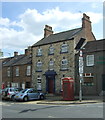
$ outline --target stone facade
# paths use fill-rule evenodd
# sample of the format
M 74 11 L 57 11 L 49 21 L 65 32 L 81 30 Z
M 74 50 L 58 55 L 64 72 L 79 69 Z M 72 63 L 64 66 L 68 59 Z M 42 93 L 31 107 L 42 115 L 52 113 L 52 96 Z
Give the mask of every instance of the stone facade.
M 70 76 L 74 78 L 74 47 L 73 49 L 74 44 L 74 40 L 70 40 L 72 41 L 67 41 L 64 43 L 67 43 L 68 47 L 68 52 L 66 53 L 60 53 L 61 47 L 61 46 L 63 43 L 63 42 L 59 42 L 51 45 L 54 47 L 54 54 L 52 55 L 47 54 L 50 52 L 48 52 L 49 50 L 50 44 L 42 46 L 41 45 L 42 51 L 43 51 L 42 56 L 38 57 L 36 57 L 37 55 L 37 51 L 38 47 L 35 47 L 33 50 L 33 73 L 32 71 L 33 75 L 33 88 L 34 86 L 37 90 L 37 80 L 38 76 L 40 76 L 42 80 L 41 79 L 42 89 L 45 93 L 46 89 L 46 76 L 44 75 L 46 71 L 48 71 L 49 66 L 49 62 L 51 58 L 54 62 L 54 71 L 56 71 L 57 75 L 55 77 L 55 92 L 58 93 L 60 92 L 61 88 L 61 80 L 63 77 L 64 76 Z M 61 62 L 63 58 L 63 57 L 67 58 L 68 62 L 68 69 L 66 70 L 61 70 Z M 36 68 L 36 65 L 38 60 L 42 61 L 42 72 L 37 72 L 35 68 Z
M 65 31 L 60 33 L 52 34 L 54 32 L 51 32 L 52 31 L 52 27 L 49 26 L 50 30 L 50 33 L 46 37 L 44 33 L 44 38 L 32 46 L 32 84 L 35 89 L 38 89 L 44 91 L 42 92 L 55 93 L 60 93 L 62 89 L 62 78 L 65 77 L 72 77 L 74 80 L 75 82 L 75 65 L 76 67 L 75 60 L 75 55 L 77 51 L 76 52 L 75 48 L 77 44 L 80 40 L 82 38 L 86 39 L 85 42 L 92 41 L 96 40 L 91 30 L 91 22 L 89 17 L 85 14 L 83 14 L 82 25 L 82 27 L 78 29 L 68 30 L 70 31 Z M 61 69 L 62 59 L 67 59 L 67 69 Z M 49 64 L 50 60 L 54 61 L 54 68 L 53 70 L 49 70 Z M 67 49 L 66 47 L 64 48 L 69 50 L 65 51 L 67 52 L 61 53 L 61 48 L 63 44 L 65 44 L 67 45 Z M 54 53 L 51 55 L 49 55 L 49 48 L 52 46 L 54 49 Z M 37 71 L 37 63 L 39 62 L 42 68 L 41 67 L 41 71 Z M 37 55 L 38 50 L 39 48 L 41 53 L 42 52 L 40 56 Z M 46 32 L 46 29 L 44 29 L 44 32 Z M 52 78 L 52 83 L 51 81 Z M 48 28 L 48 25 L 47 26 Z M 76 87 L 75 88 L 76 90 Z

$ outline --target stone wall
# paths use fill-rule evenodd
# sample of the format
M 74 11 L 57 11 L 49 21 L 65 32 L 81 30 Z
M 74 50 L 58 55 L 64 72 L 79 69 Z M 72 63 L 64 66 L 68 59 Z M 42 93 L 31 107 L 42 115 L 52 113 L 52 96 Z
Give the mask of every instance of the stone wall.
M 34 47 L 33 50 L 33 57 L 32 61 L 33 65 L 32 72 L 33 73 L 32 77 L 33 87 L 35 87 L 36 90 L 37 88 L 37 80 L 38 76 L 40 76 L 42 80 L 42 89 L 45 93 L 46 89 L 46 78 L 44 74 L 48 69 L 48 66 L 50 59 L 54 60 L 54 72 L 55 70 L 57 74 L 55 78 L 55 92 L 58 93 L 60 92 L 61 88 L 61 79 L 63 76 L 68 77 L 73 77 L 74 79 L 74 40 L 69 40 L 64 42 L 66 43 L 67 43 L 68 47 L 68 52 L 66 53 L 60 53 L 61 48 L 61 44 L 62 46 L 63 42 L 60 42 L 52 44 L 52 45 L 54 48 L 54 55 L 49 55 L 48 52 L 50 45 L 51 44 L 45 45 L 39 47 L 42 48 L 43 53 L 42 53 L 43 55 L 39 57 L 36 56 L 37 51 L 38 47 Z M 68 62 L 68 67 L 69 69 L 65 71 L 62 71 L 61 68 L 61 62 L 63 58 L 63 57 L 67 58 Z M 42 72 L 36 72 L 36 64 L 38 60 L 42 61 Z

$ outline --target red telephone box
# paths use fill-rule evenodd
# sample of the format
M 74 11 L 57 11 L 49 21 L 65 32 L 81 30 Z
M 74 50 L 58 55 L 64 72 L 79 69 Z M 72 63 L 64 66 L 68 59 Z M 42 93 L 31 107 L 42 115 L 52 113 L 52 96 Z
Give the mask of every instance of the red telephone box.
M 74 100 L 74 82 L 73 78 L 69 77 L 66 77 L 62 79 L 63 85 L 63 100 Z

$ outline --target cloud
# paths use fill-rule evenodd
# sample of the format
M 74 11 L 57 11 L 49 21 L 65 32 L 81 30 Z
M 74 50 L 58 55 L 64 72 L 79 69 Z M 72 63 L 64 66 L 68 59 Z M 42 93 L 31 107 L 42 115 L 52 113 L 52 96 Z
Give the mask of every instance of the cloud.
M 103 14 L 102 13 L 98 13 L 89 12 L 85 13 L 89 16 L 92 23 L 92 24 L 96 24 L 100 22 L 100 20 L 104 19 L 103 18 Z
M 97 3 L 92 3 L 91 6 L 93 8 L 98 8 L 99 7 L 99 3 L 95 2 Z
M 53 27 L 54 32 L 58 31 L 58 32 L 66 30 L 69 30 L 73 28 L 80 27 L 81 27 L 81 22 L 82 14 L 80 13 L 73 13 L 69 11 L 63 11 L 58 8 L 60 7 L 57 7 L 53 9 L 47 9 L 47 10 L 40 13 L 35 9 L 27 9 L 25 12 L 18 16 L 18 21 L 12 21 L 8 18 L 1 18 L 0 21 L 0 37 L 2 41 L 3 45 L 4 48 L 8 49 L 13 48 L 14 50 L 17 49 L 23 49 L 30 45 L 32 45 L 42 38 L 43 38 L 43 33 L 44 25 L 48 24 L 49 25 Z M 86 14 L 90 16 L 93 25 L 99 22 L 102 18 L 102 14 L 100 13 L 87 12 Z

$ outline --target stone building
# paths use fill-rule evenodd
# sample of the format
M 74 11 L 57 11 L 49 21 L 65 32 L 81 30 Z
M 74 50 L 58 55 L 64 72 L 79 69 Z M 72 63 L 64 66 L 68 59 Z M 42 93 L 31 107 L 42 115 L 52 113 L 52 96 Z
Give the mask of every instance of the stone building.
M 5 87 L 18 87 L 27 88 L 31 87 L 31 82 L 32 76 L 31 78 L 32 65 L 31 52 L 30 48 L 25 50 L 25 54 L 21 55 L 18 55 L 18 52 L 14 52 L 14 56 L 12 57 L 6 58 L 2 60 L 2 85 Z
M 83 14 L 82 23 L 82 27 L 58 33 L 53 33 L 52 27 L 46 25 L 44 31 L 44 37 L 35 44 L 32 47 L 32 83 L 33 87 L 38 90 L 42 90 L 43 92 L 57 94 L 61 93 L 62 89 L 62 78 L 65 77 L 72 77 L 74 80 L 75 82 L 75 52 L 76 54 L 75 48 L 77 44 L 82 38 L 85 39 L 85 43 L 88 41 L 94 41 L 96 40 L 92 32 L 92 28 L 90 18 L 85 14 Z
M 82 88 L 83 95 L 99 95 L 103 92 L 101 91 L 105 91 L 105 72 L 104 74 L 105 68 L 105 46 L 104 48 L 105 43 L 105 39 L 100 40 L 92 41 L 91 41 L 87 43 L 84 47 L 83 52 L 83 60 L 84 68 L 83 73 L 84 73 L 83 77 L 83 81 Z M 78 93 L 79 89 L 79 81 L 78 77 L 79 78 L 78 74 L 76 74 L 76 93 Z M 78 56 L 77 59 L 76 63 L 78 64 Z M 79 70 L 76 67 L 77 71 Z

